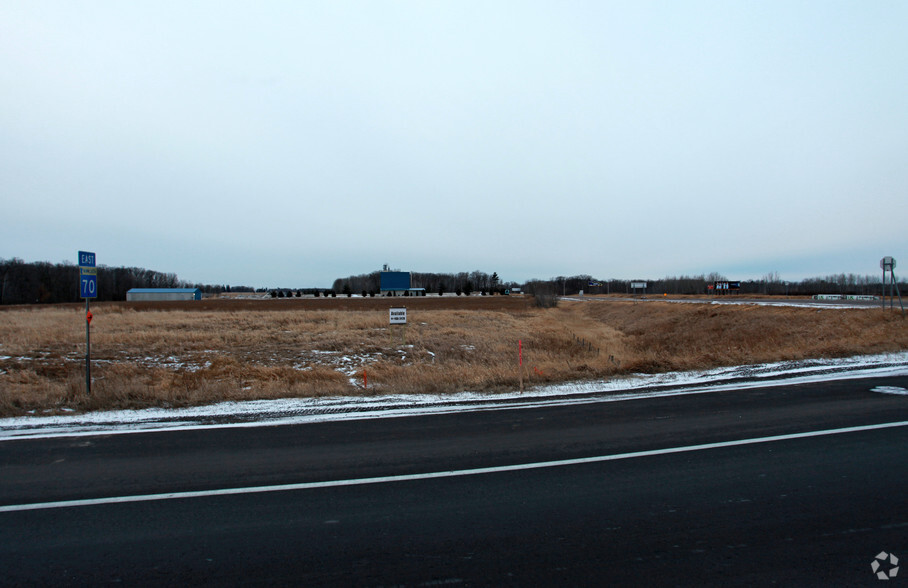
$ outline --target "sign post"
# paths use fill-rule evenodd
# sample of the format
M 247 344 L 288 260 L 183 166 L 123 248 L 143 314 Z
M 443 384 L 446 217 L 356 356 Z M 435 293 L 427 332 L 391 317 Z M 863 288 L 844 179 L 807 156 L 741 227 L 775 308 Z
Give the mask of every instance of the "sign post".
M 86 357 L 85 361 L 86 369 L 86 390 L 89 395 L 91 391 L 90 360 L 90 324 L 92 317 L 90 310 L 90 298 L 97 298 L 97 279 L 96 256 L 94 252 L 78 251 L 78 257 L 80 272 L 80 297 L 85 299 L 86 307 Z
M 404 307 L 400 308 L 390 308 L 389 314 L 390 324 L 407 324 L 407 309 Z
M 393 325 L 398 324 L 403 326 L 403 332 L 402 343 L 405 343 L 407 318 L 407 311 L 406 307 L 392 307 L 389 311 L 389 316 L 390 330 L 394 329 Z M 393 340 L 393 331 L 392 333 L 392 342 Z

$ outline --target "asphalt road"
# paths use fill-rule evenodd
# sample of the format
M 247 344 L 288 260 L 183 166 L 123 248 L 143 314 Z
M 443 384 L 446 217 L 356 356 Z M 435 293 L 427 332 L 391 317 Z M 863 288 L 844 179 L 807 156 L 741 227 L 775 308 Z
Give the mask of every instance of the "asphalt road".
M 881 551 L 908 558 L 908 426 L 862 427 L 908 422 L 908 396 L 873 393 L 877 386 L 908 388 L 908 377 L 809 384 L 608 403 L 270 427 L 0 441 L 0 584 L 74 585 L 259 584 L 399 586 L 462 585 L 876 585 L 871 563 Z M 890 583 L 908 582 L 908 570 Z M 76 499 L 89 501 L 82 505 L 59 505 Z M 796 436 L 822 430 L 835 434 Z M 892 571 L 889 560 L 879 570 Z

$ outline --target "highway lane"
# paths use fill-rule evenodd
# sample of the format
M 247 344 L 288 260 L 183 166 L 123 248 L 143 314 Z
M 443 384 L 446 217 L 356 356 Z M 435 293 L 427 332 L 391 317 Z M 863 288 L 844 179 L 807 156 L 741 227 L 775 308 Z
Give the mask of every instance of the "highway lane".
M 780 581 L 804 585 L 874 581 L 869 563 L 882 550 L 908 554 L 908 503 L 904 494 L 908 426 L 553 468 L 343 487 L 0 513 L 0 573 L 13 583 L 97 584 L 110 582 L 279 583 L 383 585 L 577 583 L 742 583 Z M 0 442 L 0 505 L 412 474 L 606 455 L 908 420 L 908 397 L 870 392 L 875 386 L 908 387 L 905 377 L 846 381 L 588 405 L 289 426 Z

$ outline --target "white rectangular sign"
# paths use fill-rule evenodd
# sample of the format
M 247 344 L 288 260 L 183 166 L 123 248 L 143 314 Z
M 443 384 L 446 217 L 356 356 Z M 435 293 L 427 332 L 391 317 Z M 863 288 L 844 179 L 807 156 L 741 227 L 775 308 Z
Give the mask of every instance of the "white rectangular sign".
M 647 288 L 647 283 L 645 282 L 632 282 L 630 286 L 634 289 L 643 289 Z
M 407 308 L 390 308 L 390 324 L 407 324 Z

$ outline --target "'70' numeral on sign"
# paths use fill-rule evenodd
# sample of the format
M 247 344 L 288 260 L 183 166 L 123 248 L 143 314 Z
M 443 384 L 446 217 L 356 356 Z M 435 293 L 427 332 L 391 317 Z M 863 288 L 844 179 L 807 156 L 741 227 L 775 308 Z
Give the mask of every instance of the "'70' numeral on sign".
M 97 298 L 97 275 L 82 275 L 80 282 L 80 298 Z

